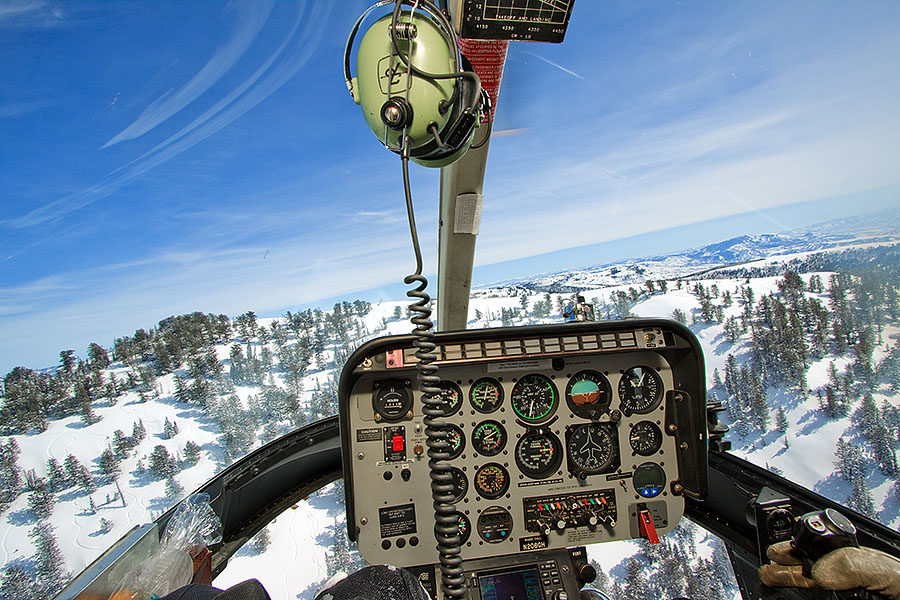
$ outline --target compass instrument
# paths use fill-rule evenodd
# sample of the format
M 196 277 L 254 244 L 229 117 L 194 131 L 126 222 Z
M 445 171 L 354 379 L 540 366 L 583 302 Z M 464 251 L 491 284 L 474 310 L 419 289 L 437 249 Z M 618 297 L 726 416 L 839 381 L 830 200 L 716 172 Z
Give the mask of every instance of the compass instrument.
M 485 377 L 474 382 L 470 389 L 469 395 L 469 399 L 472 406 L 476 411 L 487 414 L 495 411 L 501 406 L 503 399 L 503 389 L 500 383 L 495 379 L 489 377 Z
M 520 378 L 513 387 L 510 400 L 514 411 L 521 419 L 529 423 L 540 423 L 549 419 L 557 409 L 559 396 L 556 386 L 547 376 L 540 374 L 529 374 Z
M 651 368 L 644 366 L 635 366 L 624 371 L 619 382 L 618 391 L 621 402 L 622 412 L 627 416 L 634 414 L 646 414 L 652 411 L 659 405 L 663 392 L 663 385 L 658 373 Z
M 584 479 L 589 475 L 606 473 L 616 469 L 620 463 L 615 430 L 608 425 L 595 423 L 581 425 L 569 430 L 567 437 L 567 450 L 569 465 L 569 471 L 576 474 L 580 479 Z
M 480 423 L 475 427 L 472 433 L 472 445 L 475 452 L 484 456 L 493 456 L 498 454 L 502 451 L 506 444 L 507 438 L 507 433 L 504 427 L 498 421 L 488 420 Z
M 530 431 L 523 436 L 516 445 L 515 454 L 516 465 L 523 474 L 533 479 L 544 479 L 556 472 L 562 461 L 562 446 L 558 437 L 548 430 L 539 429 Z
M 571 377 L 566 388 L 566 401 L 569 408 L 572 412 L 579 416 L 592 419 L 596 418 L 601 414 L 608 411 L 611 402 L 612 392 L 608 379 L 602 374 L 593 370 L 583 370 Z

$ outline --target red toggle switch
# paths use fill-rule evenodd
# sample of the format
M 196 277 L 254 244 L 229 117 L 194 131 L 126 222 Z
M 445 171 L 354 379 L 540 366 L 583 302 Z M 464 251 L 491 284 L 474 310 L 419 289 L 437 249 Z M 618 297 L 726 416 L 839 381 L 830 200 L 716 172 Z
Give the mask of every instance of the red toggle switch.
M 645 508 L 640 510 L 638 514 L 640 530 L 640 535 L 648 539 L 651 544 L 656 544 L 660 542 L 654 525 L 652 517 L 648 509 Z
M 400 435 L 394 435 L 392 439 L 393 451 L 396 452 L 402 452 L 404 449 L 404 438 Z

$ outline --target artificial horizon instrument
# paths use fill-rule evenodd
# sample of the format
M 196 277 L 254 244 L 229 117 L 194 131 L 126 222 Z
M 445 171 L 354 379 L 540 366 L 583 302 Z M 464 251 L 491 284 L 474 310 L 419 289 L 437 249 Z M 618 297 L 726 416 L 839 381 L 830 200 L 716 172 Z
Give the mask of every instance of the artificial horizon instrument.
M 203 486 L 223 524 L 223 541 L 213 547 L 213 573 L 222 572 L 231 556 L 258 531 L 297 500 L 339 478 L 345 482 L 348 535 L 368 562 L 407 567 L 434 598 L 566 600 L 578 597 L 595 576 L 585 545 L 638 538 L 655 544 L 685 516 L 725 540 L 744 598 L 821 598 L 831 595 L 820 591 L 764 588 L 756 576 L 769 544 L 796 536 L 815 547 L 825 535 L 809 523 L 835 523 L 842 543 L 859 543 L 897 555 L 900 551 L 900 535 L 858 514 L 839 520 L 846 508 L 732 455 L 716 416 L 722 406 L 707 403 L 704 362 L 699 344 L 689 329 L 670 321 L 650 319 L 604 322 L 581 321 L 555 325 L 465 331 L 483 179 L 499 76 L 483 87 L 484 56 L 497 58 L 510 40 L 563 42 L 575 0 L 527 0 L 443 2 L 381 0 L 363 14 L 350 31 L 343 60 L 347 86 L 375 137 L 400 158 L 418 270 L 404 280 L 412 285 L 413 335 L 380 338 L 366 343 L 349 358 L 341 375 L 338 416 L 308 425 L 249 454 Z M 432 331 L 430 305 L 416 235 L 408 173 L 408 161 L 442 169 L 438 294 L 438 333 Z M 133 530 L 76 579 L 58 598 L 82 598 L 109 585 L 119 573 L 150 555 L 172 511 L 155 522 Z M 376 18 L 361 38 L 352 75 L 354 41 L 365 20 L 378 8 L 389 12 Z

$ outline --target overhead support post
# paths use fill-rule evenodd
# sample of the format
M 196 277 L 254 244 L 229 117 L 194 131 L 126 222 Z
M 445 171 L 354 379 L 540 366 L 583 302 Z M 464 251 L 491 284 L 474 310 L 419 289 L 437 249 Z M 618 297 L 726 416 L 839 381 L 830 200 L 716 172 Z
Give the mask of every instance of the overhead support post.
M 489 144 L 489 139 L 481 147 L 469 150 L 461 159 L 441 169 L 441 188 L 438 250 L 437 317 L 437 330 L 442 331 L 462 330 L 466 328 L 474 260 L 476 240 L 480 224 L 482 201 L 482 191 Z

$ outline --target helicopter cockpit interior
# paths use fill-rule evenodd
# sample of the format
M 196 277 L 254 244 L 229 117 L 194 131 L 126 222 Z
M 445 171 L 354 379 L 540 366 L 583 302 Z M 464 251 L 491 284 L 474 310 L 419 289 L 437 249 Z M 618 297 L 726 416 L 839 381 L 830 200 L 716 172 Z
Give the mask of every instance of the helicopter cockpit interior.
M 577 598 L 596 576 L 585 546 L 612 541 L 641 540 L 654 545 L 686 518 L 724 539 L 744 599 L 826 598 L 824 590 L 770 589 L 761 584 L 757 573 L 771 544 L 796 539 L 805 515 L 843 514 L 851 525 L 840 539 L 900 556 L 900 534 L 788 480 L 730 454 L 717 416 L 724 407 L 707 399 L 706 367 L 700 343 L 688 327 L 671 320 L 644 318 L 597 322 L 582 303 L 568 323 L 466 330 L 475 240 L 481 213 L 482 186 L 505 46 L 522 41 L 563 43 L 575 0 L 432 1 L 382 0 L 363 13 L 350 32 L 343 61 L 346 84 L 369 129 L 402 163 L 403 183 L 418 269 L 404 281 L 411 286 L 413 334 L 377 338 L 362 345 L 348 358 L 339 380 L 338 415 L 304 426 L 248 454 L 200 488 L 223 523 L 222 541 L 210 547 L 214 576 L 249 539 L 299 499 L 336 480 L 343 479 L 348 536 L 367 563 L 400 566 L 413 573 L 432 598 L 567 600 Z M 436 308 L 439 331 L 434 331 L 412 208 L 409 163 L 442 169 L 439 261 Z M 82 600 L 107 593 L 123 573 L 152 554 L 174 509 L 122 538 L 56 597 L 61 600 Z M 835 534 L 826 522 L 818 537 Z

